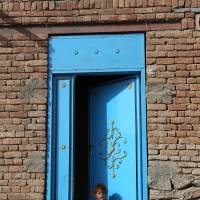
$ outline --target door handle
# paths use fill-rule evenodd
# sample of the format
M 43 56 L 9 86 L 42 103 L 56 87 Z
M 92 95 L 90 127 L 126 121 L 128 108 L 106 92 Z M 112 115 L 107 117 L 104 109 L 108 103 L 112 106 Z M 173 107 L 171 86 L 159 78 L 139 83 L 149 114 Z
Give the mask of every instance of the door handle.
M 66 147 L 64 144 L 61 144 L 61 148 L 63 151 Z

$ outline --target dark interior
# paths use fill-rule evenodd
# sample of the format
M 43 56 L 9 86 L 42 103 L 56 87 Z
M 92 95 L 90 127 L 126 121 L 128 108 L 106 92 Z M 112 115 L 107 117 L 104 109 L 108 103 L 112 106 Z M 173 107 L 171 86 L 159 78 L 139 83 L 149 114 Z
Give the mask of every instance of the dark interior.
M 88 93 L 90 87 L 95 85 L 104 83 L 118 79 L 124 78 L 128 76 L 126 73 L 122 75 L 107 75 L 85 76 L 77 76 L 75 83 L 75 174 L 74 185 L 75 183 L 74 198 L 76 200 L 84 200 L 89 199 L 89 195 L 91 195 L 91 192 L 88 187 L 89 183 L 89 127 L 89 116 L 88 109 L 89 111 Z

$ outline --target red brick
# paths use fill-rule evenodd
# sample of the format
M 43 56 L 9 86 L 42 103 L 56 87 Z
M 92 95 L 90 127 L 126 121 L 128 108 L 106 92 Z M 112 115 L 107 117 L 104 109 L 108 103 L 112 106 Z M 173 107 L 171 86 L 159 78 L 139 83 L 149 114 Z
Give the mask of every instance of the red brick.
M 178 155 L 179 151 L 177 150 L 160 150 L 160 154 L 163 155 Z
M 157 74 L 156 72 L 156 77 L 159 78 L 167 78 L 174 77 L 175 76 L 174 72 L 158 72 Z
M 21 157 L 21 152 L 17 151 L 19 152 L 13 152 L 9 151 L 11 152 L 5 152 L 4 155 L 5 158 L 17 158 Z
M 175 84 L 185 84 L 186 82 L 186 78 L 169 78 L 168 81 L 168 83 Z
M 186 110 L 186 105 L 182 104 L 171 104 L 173 105 L 168 105 L 169 110 L 178 110 L 176 111 L 181 110 Z
M 189 91 L 190 89 L 190 85 L 188 84 L 177 84 L 176 86 L 176 90 L 181 91 Z
M 28 34 L 14 34 L 13 36 L 13 40 L 19 41 L 19 40 L 23 41 L 26 40 L 30 40 L 30 34 L 26 35 Z
M 176 137 L 162 137 L 160 138 L 159 139 L 159 143 L 168 144 L 177 144 L 178 141 Z
M 11 180 L 9 181 L 9 185 L 20 186 L 25 186 L 26 184 L 26 180 L 19 179 L 17 180 Z M 20 173 L 20 175 L 21 175 L 21 174 Z
M 175 111 L 169 111 L 171 112 L 167 111 L 159 111 L 158 113 L 158 117 L 176 117 L 177 116 L 177 112 Z
M 176 77 L 189 77 L 189 72 L 185 71 L 176 71 L 175 75 L 176 73 Z
M 198 151 L 190 150 L 183 150 L 179 152 L 179 155 L 181 155 L 188 156 L 186 155 L 190 156 L 194 156 L 198 155 Z
M 37 150 L 37 149 L 36 145 L 32 144 L 28 144 L 26 145 L 20 145 L 19 148 L 20 151 L 33 151 Z
M 27 184 L 33 186 L 40 186 L 44 185 L 44 180 L 27 180 Z
M 148 104 L 147 109 L 150 110 L 166 110 L 166 105 L 164 104 Z
M 14 199 L 12 200 L 17 199 L 15 200 L 20 199 L 21 200 L 26 199 L 26 194 L 24 193 L 9 193 L 8 196 L 9 199 Z
M 182 50 L 180 51 L 187 50 L 192 50 L 193 49 L 193 45 L 186 44 L 188 45 L 177 44 L 175 47 L 176 50 Z
M 27 193 L 26 196 L 27 199 L 32 199 L 30 200 L 35 199 L 40 200 L 44 199 L 44 195 L 40 193 Z
M 157 130 L 166 131 L 173 131 L 177 130 L 177 126 L 174 124 L 159 124 Z
M 175 58 L 175 63 L 179 64 L 180 63 L 184 63 L 189 64 L 193 63 L 193 58 L 188 57 L 190 58 L 186 57 L 177 57 L 179 58 Z
M 173 64 L 174 62 L 174 58 L 158 58 L 157 60 L 157 64 Z

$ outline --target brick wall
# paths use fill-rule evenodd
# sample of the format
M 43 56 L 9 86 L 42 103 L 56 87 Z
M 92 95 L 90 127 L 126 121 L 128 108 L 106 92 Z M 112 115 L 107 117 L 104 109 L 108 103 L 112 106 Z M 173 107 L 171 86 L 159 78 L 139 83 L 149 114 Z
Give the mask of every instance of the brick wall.
M 199 179 L 200 171 L 200 157 L 199 153 L 200 149 L 200 128 L 199 124 L 200 120 L 199 101 L 200 79 L 199 72 L 200 68 L 199 61 L 199 39 L 200 33 L 192 30 L 187 30 L 183 31 L 163 31 L 149 32 L 147 35 L 147 86 L 148 90 L 147 95 L 148 122 L 149 164 L 149 178 L 150 196 L 153 200 L 163 196 L 167 199 L 200 199 Z
M 42 35 L 41 40 L 36 40 L 30 35 L 10 32 L 10 31 L 6 29 L 4 37 L 1 29 L 1 36 L 3 37 L 0 42 L 0 116 L 0 199 L 44 199 L 44 183 L 45 175 L 44 171 L 46 143 L 46 133 L 47 83 L 47 40 L 46 42 L 47 36 Z
M 79 33 L 86 26 L 92 26 L 84 32 L 101 32 L 107 30 L 102 28 L 98 29 L 98 25 L 111 25 L 109 31 L 117 31 L 121 32 L 121 27 L 125 25 L 124 32 L 129 26 L 133 30 L 146 32 L 147 64 L 147 113 L 149 168 L 149 199 L 188 199 L 200 199 L 200 154 L 200 60 L 200 32 L 195 30 L 195 14 L 200 6 L 200 0 L 125 0 L 37 1 L 20 1 L 9 0 L 0 2 L 0 199 L 33 199 L 37 200 L 45 198 L 45 179 L 46 145 L 47 133 L 46 129 L 47 113 L 47 78 L 48 34 L 63 34 L 68 32 Z

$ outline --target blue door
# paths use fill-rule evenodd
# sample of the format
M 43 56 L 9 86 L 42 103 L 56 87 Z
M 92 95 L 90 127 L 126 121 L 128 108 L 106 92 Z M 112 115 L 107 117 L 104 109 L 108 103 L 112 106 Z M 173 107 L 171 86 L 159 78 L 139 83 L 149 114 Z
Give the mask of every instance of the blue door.
M 147 179 L 146 109 L 145 88 L 145 34 L 141 33 L 122 33 L 120 34 L 108 34 L 51 36 L 49 39 L 49 74 L 48 78 L 49 82 L 48 107 L 48 134 L 46 200 L 73 200 L 77 189 L 75 185 L 76 179 L 75 156 L 76 146 L 74 138 L 81 137 L 76 132 L 76 107 L 74 99 L 81 96 L 75 97 L 75 79 L 79 76 L 86 76 L 115 74 L 122 75 L 129 74 L 129 78 L 116 80 L 93 86 L 87 92 L 89 98 L 85 105 L 89 108 L 86 118 L 89 118 L 89 130 L 84 130 L 85 133 L 89 132 L 88 140 L 91 146 L 91 150 L 89 160 L 87 155 L 82 155 L 88 160 L 86 170 L 89 175 L 86 184 L 90 190 L 87 199 L 93 200 L 90 193 L 93 186 L 98 183 L 104 183 L 108 189 L 108 200 L 148 200 Z M 88 151 L 88 146 L 86 143 L 85 147 Z
M 107 186 L 108 192 L 107 200 L 137 200 L 137 175 L 136 168 L 137 164 L 136 123 L 136 89 L 135 78 L 116 81 L 103 84 L 90 89 L 90 142 L 91 146 L 90 169 L 90 190 L 98 183 L 103 183 Z

